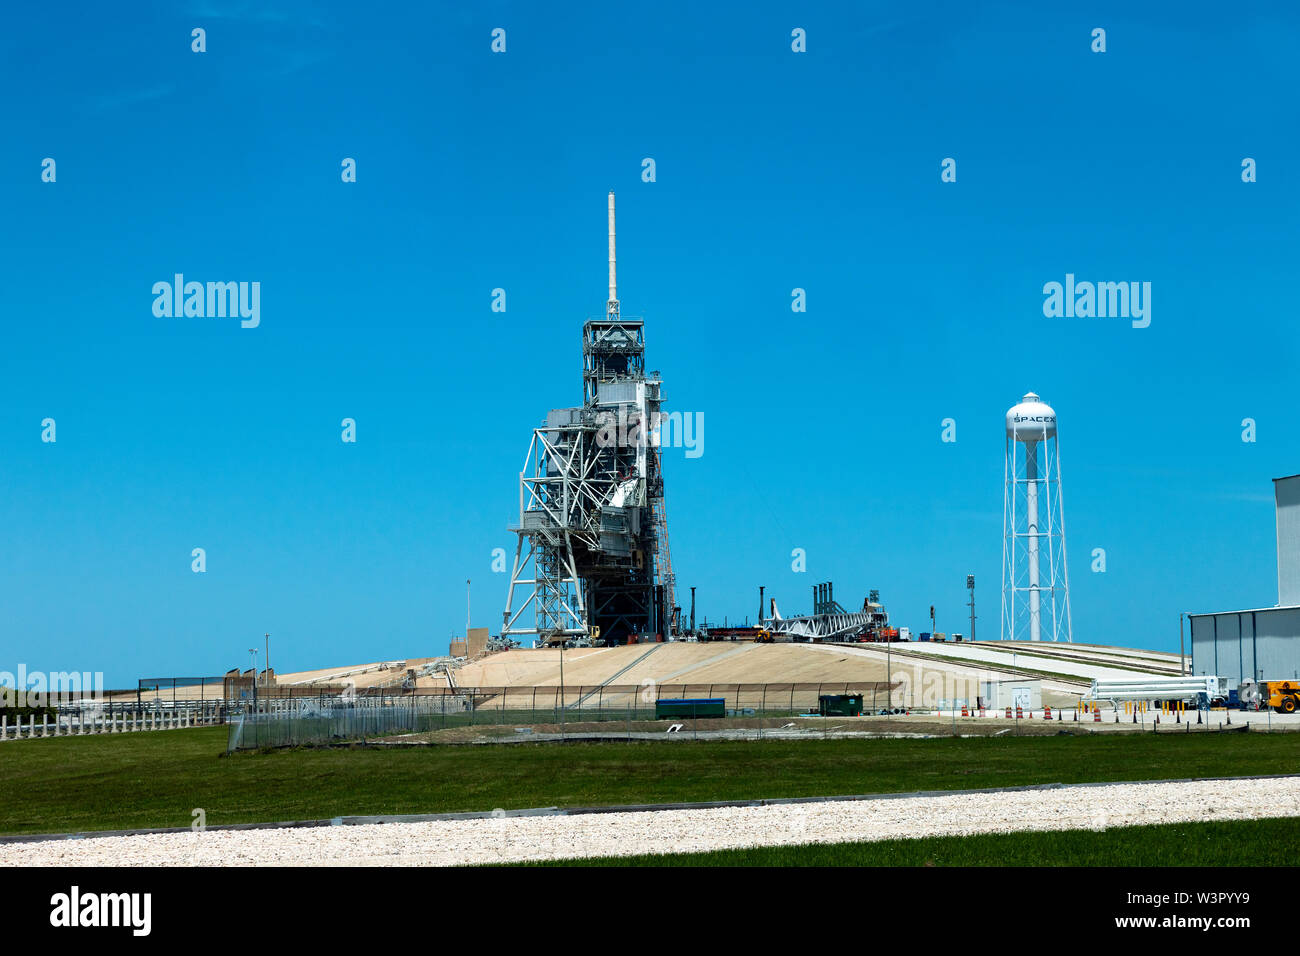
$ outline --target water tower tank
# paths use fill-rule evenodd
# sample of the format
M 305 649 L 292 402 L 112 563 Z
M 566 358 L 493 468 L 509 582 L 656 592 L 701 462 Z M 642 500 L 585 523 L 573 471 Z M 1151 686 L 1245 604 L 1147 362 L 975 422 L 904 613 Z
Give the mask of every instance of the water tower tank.
M 1007 411 L 1006 418 L 1006 430 L 1007 436 L 1023 442 L 1032 442 L 1043 441 L 1056 436 L 1056 412 L 1041 400 L 1037 394 L 1031 392 L 1026 394 L 1020 402 Z

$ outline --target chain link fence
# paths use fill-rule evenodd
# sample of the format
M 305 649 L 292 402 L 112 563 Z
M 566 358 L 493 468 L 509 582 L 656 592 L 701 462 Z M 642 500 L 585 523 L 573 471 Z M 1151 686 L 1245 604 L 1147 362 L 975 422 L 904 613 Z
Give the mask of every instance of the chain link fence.
M 675 722 L 689 727 L 689 733 L 728 731 L 759 732 L 775 729 L 774 719 L 818 714 L 821 697 L 860 695 L 863 713 L 874 714 L 890 711 L 890 684 L 867 682 L 742 684 L 665 684 L 573 686 L 458 687 L 395 693 L 388 692 L 335 696 L 265 698 L 246 706 L 229 721 L 228 751 L 363 740 L 378 737 L 452 729 L 496 727 L 536 732 L 537 736 L 580 732 L 583 726 L 625 724 L 627 736 L 633 736 L 633 726 L 658 721 L 663 714 L 671 713 L 659 726 L 639 727 L 637 732 L 657 736 Z M 672 701 L 697 702 L 695 707 L 667 706 Z M 619 727 L 594 727 L 593 732 L 619 732 Z

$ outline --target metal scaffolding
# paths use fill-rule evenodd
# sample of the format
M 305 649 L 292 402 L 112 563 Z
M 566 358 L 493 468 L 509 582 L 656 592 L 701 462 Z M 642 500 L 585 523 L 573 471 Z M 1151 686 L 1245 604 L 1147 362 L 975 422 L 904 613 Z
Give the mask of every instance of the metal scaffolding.
M 532 636 L 542 643 L 621 643 L 674 633 L 676 621 L 675 584 L 671 570 L 659 436 L 661 385 L 658 374 L 645 372 L 644 321 L 622 317 L 617 294 L 615 263 L 614 194 L 609 195 L 609 295 L 604 318 L 587 320 L 583 327 L 583 405 L 549 411 L 545 424 L 535 429 L 519 480 L 519 523 L 511 529 L 518 537 L 503 619 L 502 638 Z
M 888 626 L 888 616 L 878 599 L 878 592 L 872 591 L 863 604 L 862 611 L 850 612 L 834 599 L 832 581 L 813 585 L 813 610 L 811 614 L 782 617 L 773 598 L 769 617 L 760 617 L 760 626 L 765 628 L 777 639 L 824 641 L 833 642 L 851 640 L 875 634 Z

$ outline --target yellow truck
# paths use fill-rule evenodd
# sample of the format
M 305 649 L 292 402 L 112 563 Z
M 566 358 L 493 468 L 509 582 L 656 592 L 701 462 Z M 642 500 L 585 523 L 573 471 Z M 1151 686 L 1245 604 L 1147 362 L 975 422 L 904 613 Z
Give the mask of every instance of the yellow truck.
M 1262 706 L 1271 707 L 1284 714 L 1295 713 L 1300 707 L 1300 681 L 1292 680 L 1282 680 L 1280 681 L 1261 681 L 1259 685 L 1259 692 Z

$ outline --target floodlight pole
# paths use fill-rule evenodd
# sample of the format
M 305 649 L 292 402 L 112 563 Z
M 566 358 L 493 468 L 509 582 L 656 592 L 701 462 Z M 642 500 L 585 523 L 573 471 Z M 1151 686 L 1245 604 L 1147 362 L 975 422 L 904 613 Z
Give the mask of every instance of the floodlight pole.
M 257 692 L 256 694 L 257 684 L 257 670 L 256 666 L 257 648 L 250 648 L 249 651 L 251 656 L 252 666 L 252 684 L 254 705 L 256 710 Z
M 970 595 L 969 608 L 970 606 L 970 641 L 975 642 L 975 579 L 973 574 L 967 574 L 967 585 Z

